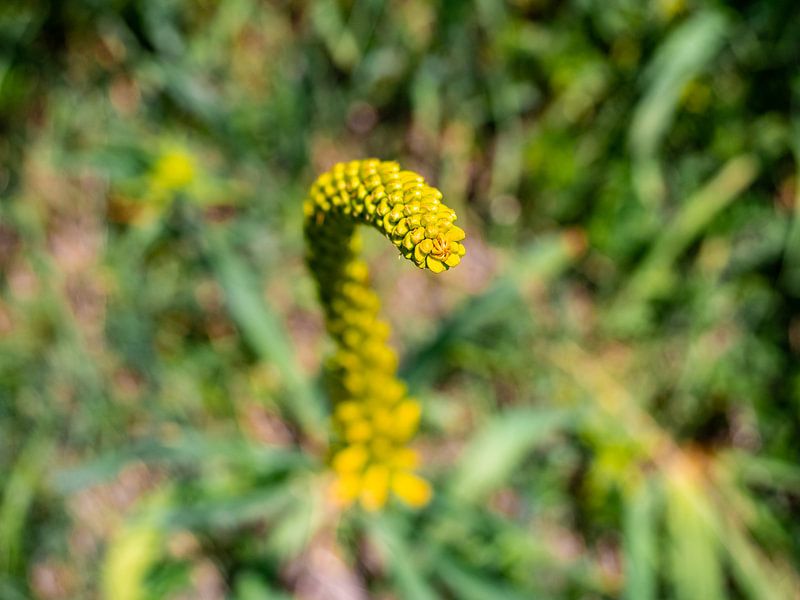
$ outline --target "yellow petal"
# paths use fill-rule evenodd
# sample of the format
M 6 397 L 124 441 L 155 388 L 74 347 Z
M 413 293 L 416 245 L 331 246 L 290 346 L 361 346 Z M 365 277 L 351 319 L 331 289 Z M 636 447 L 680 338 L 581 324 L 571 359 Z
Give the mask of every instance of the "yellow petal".
M 409 231 L 408 225 L 406 219 L 401 219 L 392 231 L 392 235 L 396 238 L 402 239 Z
M 449 241 L 454 242 L 463 240 L 465 238 L 465 234 L 464 230 L 457 226 L 453 225 L 450 229 L 445 235 Z
M 421 249 L 422 244 L 418 244 L 414 250 L 414 258 L 416 263 L 420 264 L 424 263 L 425 259 L 425 255 Z
M 445 264 L 429 255 L 426 261 L 427 267 L 434 273 L 440 273 L 446 270 Z
M 416 508 L 422 507 L 428 503 L 432 495 L 432 490 L 429 483 L 420 477 L 410 472 L 401 472 L 395 473 L 392 479 L 392 491 L 400 500 L 411 507 Z
M 459 255 L 454 253 L 451 253 L 445 261 L 445 264 L 450 267 L 454 267 L 458 265 L 459 264 L 461 259 Z

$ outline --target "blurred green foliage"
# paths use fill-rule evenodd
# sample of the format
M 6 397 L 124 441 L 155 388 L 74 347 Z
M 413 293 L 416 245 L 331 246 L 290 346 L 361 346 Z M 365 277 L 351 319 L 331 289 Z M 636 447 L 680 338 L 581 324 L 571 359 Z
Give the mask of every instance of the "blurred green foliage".
M 0 598 L 411 598 L 760 598 L 792 598 L 800 587 L 800 224 L 800 117 L 800 8 L 795 1 L 597 0 L 351 0 L 287 1 L 225 0 L 7 0 L 0 5 Z M 369 238 L 366 249 L 404 360 L 403 374 L 425 406 L 420 448 L 437 496 L 420 513 L 393 506 L 380 516 L 334 512 L 326 498 L 325 443 L 327 402 L 318 376 L 329 348 L 303 261 L 301 201 L 314 175 L 339 160 L 372 156 L 399 160 L 437 185 L 468 229 L 468 256 L 460 268 L 435 280 L 397 265 L 391 250 Z

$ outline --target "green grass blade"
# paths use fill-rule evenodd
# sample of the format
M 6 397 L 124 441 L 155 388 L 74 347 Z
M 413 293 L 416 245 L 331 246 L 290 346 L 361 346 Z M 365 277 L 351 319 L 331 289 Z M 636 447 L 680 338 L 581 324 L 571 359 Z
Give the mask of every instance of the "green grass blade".
M 300 371 L 286 333 L 279 317 L 268 305 L 260 293 L 257 278 L 241 259 L 231 249 L 222 231 L 208 229 L 205 233 L 211 262 L 225 294 L 229 310 L 246 340 L 262 359 L 276 366 L 282 376 L 286 394 L 282 401 L 282 408 L 303 427 L 306 434 L 321 439 L 324 429 L 324 413 L 320 400 Z
M 752 455 L 741 451 L 728 451 L 726 459 L 729 463 L 748 484 L 757 485 L 790 492 L 800 495 L 800 466 L 785 461 Z
M 539 445 L 546 443 L 556 433 L 570 423 L 570 413 L 561 411 L 525 408 L 514 408 L 493 418 L 479 430 L 465 450 L 451 478 L 450 488 L 457 497 L 470 501 L 478 500 L 504 484 L 529 452 Z
M 702 480 L 685 473 L 682 465 L 675 469 L 666 484 L 668 544 L 668 575 L 676 600 L 722 600 L 725 596 L 719 541 L 717 537 L 718 526 L 717 517 L 702 485 Z
M 297 480 L 291 490 L 293 500 L 269 534 L 268 546 L 273 554 L 281 562 L 296 558 L 308 545 L 323 524 L 325 517 L 324 496 L 317 488 L 320 481 Z
M 136 461 L 172 466 L 205 467 L 212 465 L 223 465 L 241 472 L 245 470 L 264 476 L 284 471 L 301 471 L 313 466 L 313 462 L 308 455 L 297 451 L 257 446 L 242 440 L 219 439 L 199 435 L 188 435 L 165 442 L 158 440 L 147 439 L 113 452 L 107 452 L 96 460 L 76 468 L 63 471 L 55 476 L 54 483 L 58 491 L 65 494 L 112 479 L 129 463 Z
M 368 529 L 372 540 L 381 553 L 387 558 L 386 562 L 390 577 L 393 579 L 399 597 L 417 600 L 436 600 L 439 596 L 429 582 L 425 574 L 425 570 L 419 563 L 420 556 L 416 556 L 396 527 L 388 518 L 383 517 L 376 519 L 371 519 L 368 524 Z
M 43 478 L 53 450 L 53 442 L 40 435 L 34 435 L 28 442 L 20 454 L 8 477 L 4 482 L 2 501 L 0 505 L 0 574 L 13 574 L 21 568 L 24 557 L 23 548 L 25 541 L 25 524 L 39 485 Z
M 686 200 L 673 220 L 666 225 L 646 256 L 631 276 L 626 287 L 619 293 L 614 309 L 618 318 L 640 306 L 647 301 L 670 289 L 674 274 L 674 263 L 708 226 L 715 217 L 753 183 L 759 171 L 759 160 L 751 155 L 740 155 L 728 161 L 711 180 Z
M 449 558 L 442 557 L 437 564 L 437 574 L 452 592 L 454 597 L 465 600 L 488 600 L 492 598 L 502 598 L 506 600 L 523 600 L 530 597 L 514 590 L 507 585 L 496 580 L 484 577 L 479 573 L 468 569 Z
M 214 498 L 203 498 L 192 504 L 172 506 L 159 511 L 153 515 L 163 527 L 180 528 L 205 528 L 227 530 L 269 519 L 276 518 L 293 506 L 297 499 L 286 481 L 278 483 L 247 492 L 239 491 Z
M 158 562 L 165 552 L 165 533 L 154 517 L 154 512 L 169 501 L 169 490 L 163 489 L 155 492 L 141 501 L 138 514 L 128 519 L 115 533 L 108 545 L 103 563 L 101 584 L 104 598 L 114 598 L 118 600 L 146 600 L 148 596 L 147 574 Z
M 703 70 L 721 47 L 727 30 L 726 20 L 720 13 L 707 11 L 698 13 L 679 27 L 662 43 L 644 74 L 647 90 L 635 110 L 630 127 L 630 140 L 635 155 L 650 155 L 654 153 L 671 124 L 684 85 Z
M 624 597 L 628 600 L 655 600 L 657 590 L 657 497 L 652 483 L 646 482 L 631 493 L 626 499 L 623 528 L 624 542 L 624 556 L 626 576 Z
M 271 588 L 257 575 L 251 572 L 246 572 L 237 576 L 235 585 L 233 599 L 236 600 L 291 600 L 291 596 L 277 591 Z
M 656 155 L 663 140 L 672 125 L 685 85 L 707 68 L 721 47 L 727 32 L 727 21 L 720 12 L 704 11 L 689 19 L 671 34 L 660 46 L 653 60 L 644 73 L 644 78 L 647 88 L 633 115 L 629 131 L 629 138 L 634 160 L 634 183 L 642 203 L 651 206 L 660 206 L 665 194 L 665 186 Z
M 745 533 L 736 527 L 728 527 L 725 531 L 723 545 L 731 566 L 731 571 L 735 580 L 748 597 L 754 600 L 771 600 L 775 598 L 792 598 L 792 590 L 798 591 L 800 583 L 796 574 L 788 570 L 784 573 L 775 568 L 757 548 Z

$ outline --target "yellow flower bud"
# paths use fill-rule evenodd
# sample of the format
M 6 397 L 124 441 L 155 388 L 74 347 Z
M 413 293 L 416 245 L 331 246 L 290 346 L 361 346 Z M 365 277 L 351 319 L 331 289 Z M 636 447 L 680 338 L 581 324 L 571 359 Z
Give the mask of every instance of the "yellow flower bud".
M 335 415 L 339 420 L 344 422 L 351 421 L 358 419 L 362 414 L 363 409 L 361 407 L 357 402 L 351 401 L 346 401 L 340 403 L 336 408 Z
M 333 458 L 331 463 L 335 471 L 343 474 L 348 473 L 360 472 L 364 467 L 369 459 L 369 455 L 366 448 L 360 445 L 352 445 L 340 450 Z
M 432 495 L 432 491 L 429 483 L 413 473 L 400 471 L 393 475 L 391 485 L 392 491 L 401 501 L 414 508 L 418 508 L 425 505 L 429 502 Z
M 439 260 L 434 257 L 435 256 L 429 255 L 426 260 L 426 265 L 432 272 L 437 273 L 443 272 L 446 268 L 444 264 Z
M 372 429 L 367 421 L 359 420 L 347 426 L 345 437 L 349 443 L 359 443 L 368 441 L 372 434 Z
M 418 427 L 421 415 L 421 407 L 418 402 L 409 399 L 400 403 L 394 410 L 394 435 L 399 439 L 404 439 L 408 438 L 415 433 Z
M 362 485 L 360 497 L 361 503 L 364 508 L 371 511 L 375 511 L 381 509 L 386 503 L 388 498 L 390 479 L 390 470 L 384 465 L 373 465 L 368 468 L 364 474 L 361 484 Z

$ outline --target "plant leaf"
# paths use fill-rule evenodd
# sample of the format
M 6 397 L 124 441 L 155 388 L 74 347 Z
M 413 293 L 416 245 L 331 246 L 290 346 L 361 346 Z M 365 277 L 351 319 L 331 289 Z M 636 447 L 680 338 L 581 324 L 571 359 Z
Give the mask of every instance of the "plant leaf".
M 483 497 L 503 484 L 531 450 L 549 440 L 552 435 L 569 423 L 570 414 L 565 411 L 524 408 L 516 408 L 492 418 L 475 436 L 464 452 L 450 482 L 450 487 L 454 494 L 465 500 L 476 500 Z

